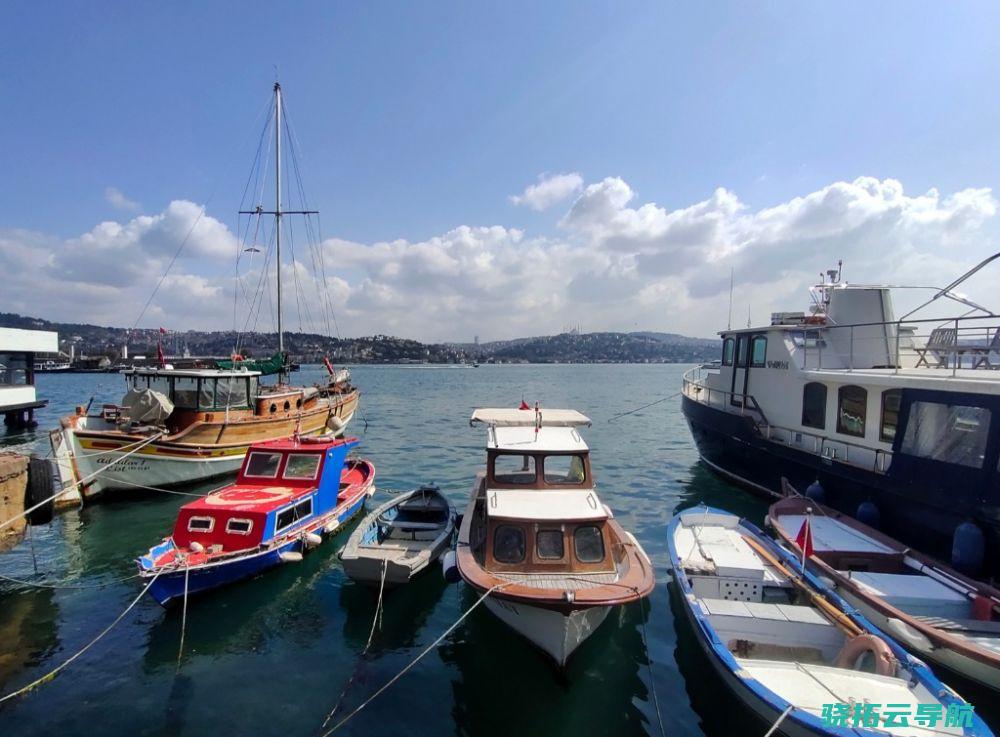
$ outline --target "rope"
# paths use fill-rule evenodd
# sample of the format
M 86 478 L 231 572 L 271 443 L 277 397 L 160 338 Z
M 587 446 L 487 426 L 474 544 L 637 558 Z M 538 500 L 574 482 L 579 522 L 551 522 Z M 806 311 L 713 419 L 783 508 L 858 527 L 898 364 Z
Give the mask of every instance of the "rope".
M 115 459 L 102 468 L 83 478 L 75 483 L 82 489 L 83 485 L 111 467 L 121 461 L 138 451 L 143 447 L 161 437 L 163 433 L 157 433 L 140 445 L 127 453 Z M 63 487 L 53 495 L 33 506 L 25 510 L 0 524 L 0 530 L 11 524 L 18 519 L 26 516 L 60 496 L 67 492 L 67 488 Z
M 683 393 L 679 391 L 669 396 L 636 408 L 613 416 L 607 421 L 610 423 L 617 419 L 640 411 L 647 408 L 657 405 L 675 398 Z
M 644 599 L 637 600 L 640 606 L 640 618 L 643 646 L 644 651 L 647 655 L 647 667 L 649 672 L 650 684 L 650 690 L 652 695 L 660 733 L 662 737 L 666 737 L 666 733 L 657 695 L 655 685 L 652 662 L 652 658 L 649 653 L 646 628 Z
M 433 642 L 411 661 L 398 673 L 354 710 L 330 729 L 322 734 L 321 737 L 326 737 L 342 727 L 397 681 L 433 649 L 437 647 L 444 638 L 449 634 L 491 594 L 496 591 L 509 585 L 509 583 L 495 585 L 482 594 L 478 600 L 468 609 Z
M 37 583 L 0 574 L 0 579 L 24 586 L 40 588 L 55 589 L 91 589 L 102 588 L 136 578 L 142 574 L 135 574 L 126 577 L 97 584 L 81 585 L 58 583 L 59 584 Z
M 120 479 L 115 482 L 131 487 L 170 494 L 195 497 L 200 498 L 226 487 L 224 485 L 205 493 L 186 492 L 158 487 L 149 486 L 126 481 Z
M 85 653 L 113 628 L 133 609 L 160 575 L 158 572 L 118 617 L 80 650 L 48 673 L 23 687 L 0 698 L 0 704 L 18 696 L 24 694 L 53 679 L 60 672 Z
M 185 561 L 184 595 L 183 599 L 182 616 L 180 639 L 177 663 L 177 668 L 180 668 L 183 654 L 186 626 L 186 621 L 188 597 L 188 590 L 190 566 L 190 561 Z
M 790 712 L 794 709 L 794 705 L 789 705 L 781 714 L 768 731 L 763 737 L 770 737 L 776 731 L 778 727 Z
M 336 703 L 323 722 L 321 729 L 325 729 L 330 721 L 341 706 L 344 698 L 353 683 L 356 679 L 360 665 L 367 653 L 372 643 L 376 629 L 376 624 L 380 625 L 381 619 L 382 600 L 385 580 L 387 569 L 387 561 L 383 558 L 381 579 L 377 604 L 368 640 L 359 657 L 358 663 L 344 687 Z

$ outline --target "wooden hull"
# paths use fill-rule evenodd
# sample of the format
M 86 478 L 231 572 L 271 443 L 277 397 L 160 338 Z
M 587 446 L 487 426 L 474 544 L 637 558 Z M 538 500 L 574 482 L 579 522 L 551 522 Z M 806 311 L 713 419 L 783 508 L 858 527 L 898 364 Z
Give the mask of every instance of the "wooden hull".
M 292 437 L 297 432 L 303 436 L 319 435 L 343 431 L 352 418 L 359 402 L 355 391 L 319 400 L 301 412 L 281 412 L 273 416 L 233 413 L 228 422 L 223 413 L 201 413 L 204 419 L 196 420 L 180 431 L 152 439 L 152 435 L 120 430 L 99 416 L 73 415 L 63 418 L 60 430 L 54 432 L 52 439 L 53 452 L 64 488 L 70 494 L 75 488 L 86 499 L 110 490 L 135 490 L 144 487 L 167 488 L 195 483 L 236 473 L 250 445 L 256 442 Z

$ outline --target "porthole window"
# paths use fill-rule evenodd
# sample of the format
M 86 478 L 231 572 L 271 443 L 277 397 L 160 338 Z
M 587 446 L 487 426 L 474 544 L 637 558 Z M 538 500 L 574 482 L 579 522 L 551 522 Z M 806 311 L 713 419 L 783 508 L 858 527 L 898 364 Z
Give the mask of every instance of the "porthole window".
M 603 537 L 599 527 L 591 525 L 577 527 L 574 533 L 574 546 L 577 559 L 584 563 L 598 563 L 604 559 L 604 548 Z
M 230 534 L 246 535 L 250 533 L 252 529 L 252 521 L 248 519 L 240 519 L 234 518 L 227 521 L 226 532 Z
M 563 532 L 559 529 L 538 530 L 536 537 L 536 550 L 538 558 L 548 560 L 556 560 L 564 558 L 564 549 Z
M 296 400 L 296 406 L 297 408 L 301 408 L 303 400 L 300 398 Z
M 214 526 L 214 517 L 191 517 L 188 522 L 188 531 L 193 532 L 211 532 Z
M 286 400 L 284 403 L 283 407 L 285 411 L 288 411 L 290 408 L 290 402 Z
M 513 564 L 522 562 L 525 557 L 525 538 L 524 531 L 521 527 L 510 525 L 498 525 L 494 532 L 493 549 L 493 556 L 495 560 L 501 563 Z
M 275 403 L 271 403 L 269 407 L 269 412 L 271 413 L 275 413 L 277 409 L 277 405 Z

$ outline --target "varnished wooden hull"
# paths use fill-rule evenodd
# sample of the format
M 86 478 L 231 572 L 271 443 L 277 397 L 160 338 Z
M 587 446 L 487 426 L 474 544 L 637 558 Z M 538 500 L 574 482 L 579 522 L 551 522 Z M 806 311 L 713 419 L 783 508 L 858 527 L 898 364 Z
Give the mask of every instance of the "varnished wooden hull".
M 57 438 L 53 437 L 53 448 L 63 485 L 70 494 L 75 487 L 86 499 L 109 490 L 140 490 L 144 487 L 167 488 L 191 484 L 236 473 L 251 443 L 289 437 L 297 433 L 303 436 L 341 433 L 352 418 L 358 404 L 357 390 L 319 399 L 300 411 L 279 411 L 269 416 L 232 412 L 227 418 L 225 413 L 190 413 L 201 416 L 176 433 L 166 433 L 152 440 L 151 434 L 118 430 L 97 416 L 73 415 L 63 418 Z

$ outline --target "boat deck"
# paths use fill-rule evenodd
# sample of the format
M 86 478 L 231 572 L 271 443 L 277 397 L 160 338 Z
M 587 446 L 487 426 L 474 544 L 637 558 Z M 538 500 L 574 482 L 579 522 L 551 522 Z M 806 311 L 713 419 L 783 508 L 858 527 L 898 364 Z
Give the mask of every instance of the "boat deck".
M 505 581 L 535 588 L 557 590 L 579 590 L 597 587 L 616 583 L 619 578 L 618 573 L 607 573 L 545 574 L 509 573 L 493 573 L 495 577 Z

